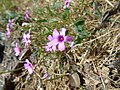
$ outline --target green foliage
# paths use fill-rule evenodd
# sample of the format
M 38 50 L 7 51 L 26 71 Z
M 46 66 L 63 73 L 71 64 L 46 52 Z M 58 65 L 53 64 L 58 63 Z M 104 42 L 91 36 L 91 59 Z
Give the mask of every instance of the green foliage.
M 66 8 L 63 13 L 62 16 L 62 20 L 66 20 L 70 11 L 69 12 L 69 8 Z
M 75 43 L 79 43 L 88 36 L 89 36 L 89 32 L 88 34 L 84 29 L 84 22 L 86 22 L 82 19 L 80 19 L 76 21 L 73 26 L 73 29 L 76 35 L 75 39 Z

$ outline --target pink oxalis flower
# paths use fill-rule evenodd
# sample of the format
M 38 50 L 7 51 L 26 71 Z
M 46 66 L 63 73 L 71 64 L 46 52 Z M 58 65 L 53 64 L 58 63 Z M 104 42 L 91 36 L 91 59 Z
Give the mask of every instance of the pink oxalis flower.
M 14 48 L 15 55 L 18 56 L 20 55 L 21 51 L 18 45 L 18 44 L 17 42 Z
M 13 27 L 13 23 L 14 19 L 10 20 L 9 18 L 8 21 L 8 22 L 6 26 L 6 34 L 7 38 L 10 38 L 10 35 Z
M 64 9 L 69 7 L 70 1 L 72 0 L 64 0 L 64 8 L 63 6 Z
M 30 11 L 26 10 L 24 18 L 27 22 L 29 17 L 29 12 Z
M 45 79 L 49 76 L 47 72 L 43 75 L 43 79 Z
M 11 19 L 8 19 L 8 23 L 11 29 L 13 26 L 14 19 L 10 20 Z
M 29 74 L 32 74 L 33 72 L 33 65 L 28 61 L 30 60 L 26 59 L 24 65 L 24 67 L 27 71 L 28 69 Z
M 31 43 L 30 38 L 30 29 L 29 31 L 26 35 L 24 32 L 23 37 L 23 42 L 24 42 L 26 47 L 29 47 L 27 46 Z
M 72 41 L 72 37 L 70 36 L 65 36 L 66 29 L 65 28 L 61 28 L 60 33 L 55 29 L 54 29 L 52 37 L 50 34 L 48 37 L 47 37 L 50 42 L 47 43 L 47 46 L 45 46 L 46 51 L 53 51 L 51 50 L 56 51 L 56 45 L 60 51 L 61 51 L 65 50 L 65 46 L 64 43 L 67 42 L 71 42 Z
M 6 26 L 6 34 L 7 38 L 10 38 L 11 30 L 9 27 L 8 23 Z

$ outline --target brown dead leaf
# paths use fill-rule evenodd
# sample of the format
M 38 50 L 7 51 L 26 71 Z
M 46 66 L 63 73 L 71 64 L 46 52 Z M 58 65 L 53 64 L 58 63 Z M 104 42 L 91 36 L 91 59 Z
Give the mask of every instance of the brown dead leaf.
M 69 77 L 70 85 L 74 87 L 80 87 L 80 78 L 78 74 L 76 73 L 73 74 Z

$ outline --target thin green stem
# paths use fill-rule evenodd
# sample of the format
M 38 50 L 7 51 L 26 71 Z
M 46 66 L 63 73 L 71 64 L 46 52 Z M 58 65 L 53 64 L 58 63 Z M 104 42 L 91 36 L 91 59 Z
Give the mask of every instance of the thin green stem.
M 71 74 L 64 74 L 57 76 L 57 77 L 45 80 L 46 81 L 51 81 L 61 78 L 65 76 L 69 76 Z
M 4 71 L 0 72 L 0 76 L 2 74 L 13 72 L 17 71 L 22 69 L 24 67 L 20 67 L 20 68 L 14 70 Z

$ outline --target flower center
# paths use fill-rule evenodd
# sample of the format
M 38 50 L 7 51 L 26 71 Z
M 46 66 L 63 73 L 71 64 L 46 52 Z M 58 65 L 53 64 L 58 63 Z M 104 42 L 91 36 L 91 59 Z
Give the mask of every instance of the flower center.
M 58 41 L 60 42 L 64 41 L 64 37 L 61 35 L 59 36 L 58 37 Z
M 27 65 L 31 68 L 32 68 L 32 65 L 30 64 Z
M 30 40 L 28 39 L 30 38 L 26 37 L 26 41 Z
M 66 2 L 66 7 L 69 3 L 70 2 Z

